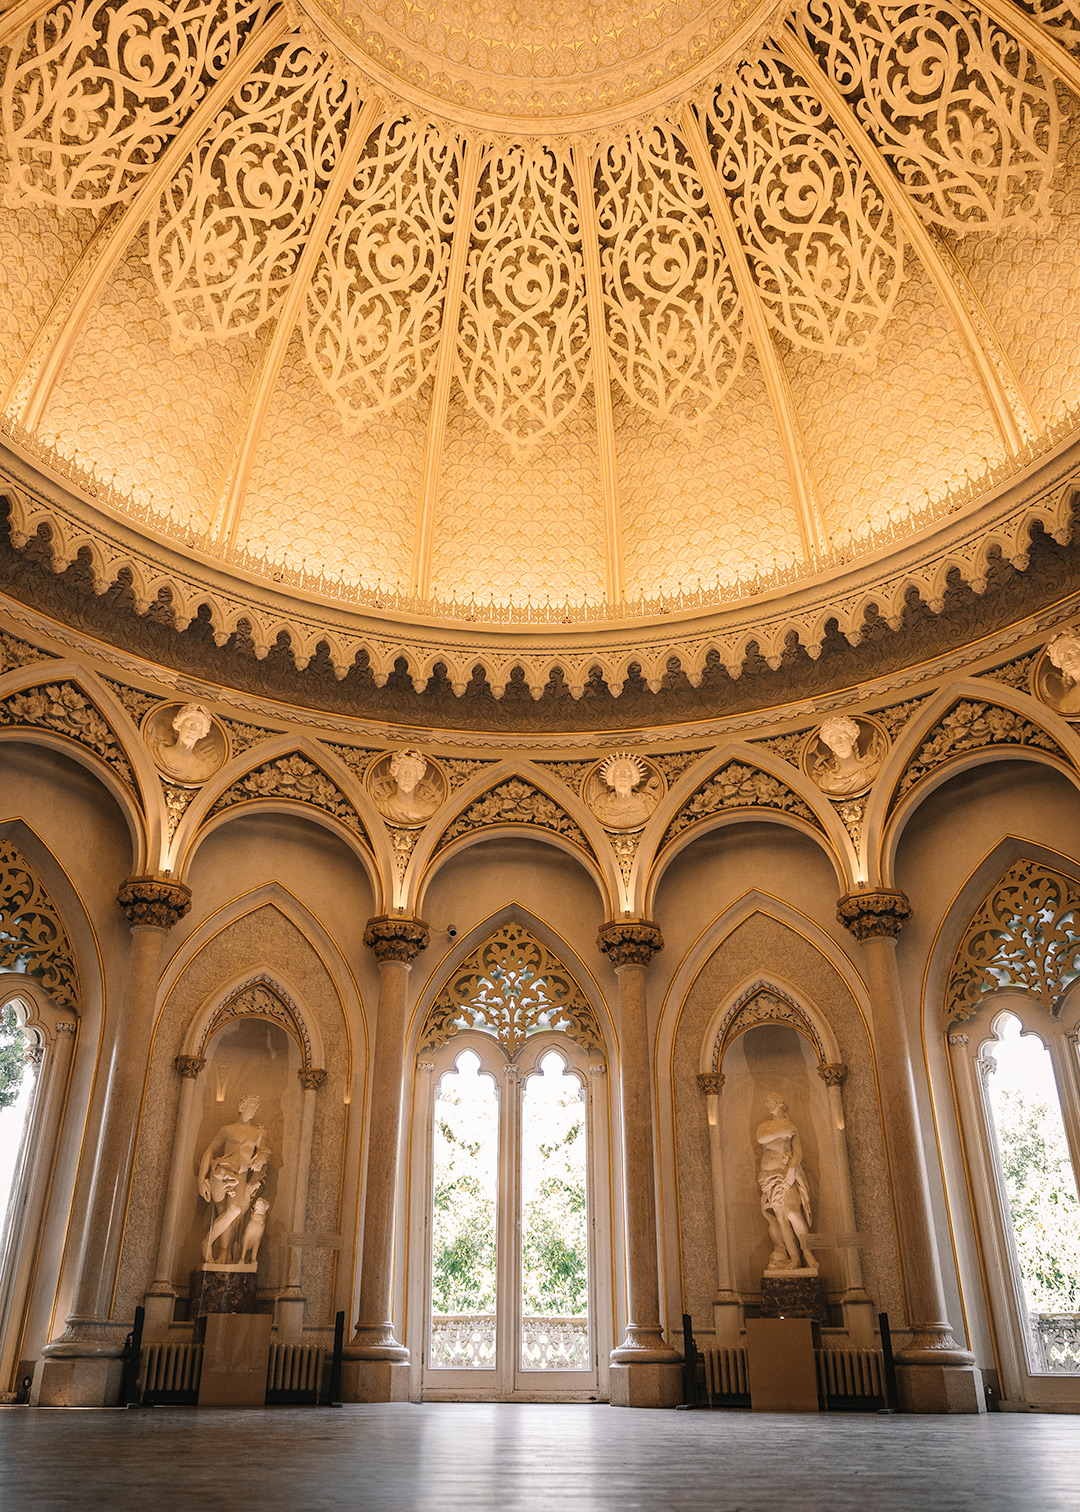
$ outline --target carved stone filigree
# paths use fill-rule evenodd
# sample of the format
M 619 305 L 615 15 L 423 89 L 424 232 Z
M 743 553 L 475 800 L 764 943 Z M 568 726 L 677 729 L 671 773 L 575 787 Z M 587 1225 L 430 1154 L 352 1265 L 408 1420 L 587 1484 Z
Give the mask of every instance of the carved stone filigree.
M 302 804 L 309 804 L 331 815 L 367 841 L 367 833 L 358 811 L 330 776 L 305 755 L 293 753 L 258 766 L 230 786 L 218 799 L 211 810 L 211 814 L 219 813 L 240 803 L 261 799 L 287 800 Z
M 55 659 L 55 653 L 45 651 L 0 629 L 0 675 L 19 668 Z
M 624 885 L 628 885 L 641 836 L 640 831 L 626 834 L 610 834 L 610 841 L 620 872 Z
M 848 1066 L 843 1063 L 826 1063 L 818 1066 L 818 1074 L 827 1086 L 842 1086 L 848 1074 Z
M 1065 876 L 1031 859 L 1021 859 L 1011 866 L 980 907 L 962 939 L 951 968 L 946 1001 L 947 1020 L 965 1021 L 978 1010 L 988 993 L 1012 987 L 1037 999 L 1051 1014 L 1058 1014 L 1065 989 L 1080 975 L 1080 886 Z
M 195 1080 L 205 1068 L 206 1058 L 201 1055 L 181 1055 L 174 1057 L 174 1065 L 181 1078 Z
M 169 839 L 172 839 L 185 813 L 199 793 L 199 789 L 192 787 L 181 787 L 163 779 L 162 784 L 166 807 Z
M 117 894 L 117 901 L 132 927 L 151 927 L 170 930 L 191 910 L 192 892 L 183 884 L 168 878 L 147 876 L 129 878 L 120 885 Z
M 1060 746 L 1047 732 L 1022 715 L 993 704 L 964 700 L 956 704 L 934 727 L 904 770 L 893 796 L 893 805 L 923 778 L 954 756 L 989 746 L 1019 746 L 1044 750 L 1063 757 Z
M 399 916 L 382 916 L 369 919 L 365 929 L 363 939 L 365 945 L 372 950 L 380 964 L 386 962 L 411 963 L 419 953 L 427 947 L 430 939 L 430 928 L 423 920 Z
M 948 1034 L 947 1038 L 950 1046 L 962 1049 L 966 1047 L 969 1043 L 969 1037 L 966 1033 L 954 1032 Z
M 0 969 L 21 972 L 44 988 L 60 1006 L 75 1009 L 79 999 L 79 979 L 73 951 L 63 921 L 48 892 L 29 862 L 10 841 L 0 838 Z
M 717 1031 L 712 1054 L 713 1072 L 718 1072 L 727 1049 L 737 1037 L 760 1024 L 779 1024 L 789 1026 L 804 1036 L 814 1047 L 820 1064 L 824 1064 L 824 1050 L 819 1036 L 812 1022 L 795 1002 L 779 988 L 771 984 L 759 981 L 742 992 L 726 1013 Z
M 12 695 L 0 702 L 0 725 L 24 725 L 52 730 L 78 742 L 101 758 L 134 790 L 135 780 L 118 738 L 109 723 L 93 703 L 73 682 L 44 685 Z
M 269 1022 L 284 1030 L 300 1048 L 304 1071 L 312 1066 L 310 1037 L 301 1011 L 286 991 L 275 982 L 260 974 L 250 979 L 235 990 L 226 1001 L 217 1008 L 206 1027 L 198 1048 L 198 1055 L 202 1058 L 211 1039 L 226 1025 L 241 1018 L 254 1018 Z
M 719 1095 L 726 1080 L 725 1074 L 719 1072 L 697 1073 L 697 1083 L 701 1092 L 706 1095 Z
M 441 851 L 455 839 L 474 830 L 500 825 L 518 825 L 543 828 L 565 837 L 590 855 L 593 849 L 577 824 L 558 803 L 522 779 L 513 777 L 472 802 L 448 827 L 440 838 L 437 851 Z
M 895 739 L 898 733 L 910 720 L 927 700 L 926 696 L 903 702 L 880 710 L 874 709 L 874 718 L 886 731 L 890 738 Z
M 421 831 L 415 829 L 409 830 L 387 827 L 394 855 L 394 861 L 397 878 L 399 882 L 403 879 Z
M 1032 672 L 1041 652 L 1036 650 L 979 675 L 982 679 L 1025 691 L 1030 688 Z
M 305 1091 L 319 1091 L 326 1082 L 328 1073 L 325 1069 L 305 1067 L 298 1070 L 297 1075 L 301 1085 Z
M 597 935 L 597 947 L 608 957 L 616 969 L 627 966 L 647 966 L 658 952 L 665 947 L 661 930 L 656 924 L 643 920 L 619 920 L 604 924 Z
M 820 829 L 820 822 L 809 805 L 781 780 L 759 769 L 732 761 L 699 787 L 692 796 L 681 808 L 665 832 L 662 845 L 666 845 L 688 828 L 726 810 L 762 808 L 793 814 Z
M 147 713 L 161 702 L 159 697 L 145 693 L 126 684 L 110 680 L 106 681 L 136 725 L 141 724 Z
M 858 941 L 876 938 L 895 939 L 903 925 L 911 916 L 912 910 L 906 895 L 899 891 L 883 889 L 859 889 L 841 896 L 837 906 L 837 918 Z
M 230 753 L 234 757 L 266 740 L 276 738 L 280 732 L 228 719 L 222 719 L 220 722 L 228 733 Z
M 859 797 L 836 802 L 834 806 L 838 815 L 856 846 L 860 843 L 869 794 L 865 794 Z
M 531 1035 L 552 1030 L 564 1032 L 590 1052 L 602 1051 L 603 1041 L 592 1009 L 574 978 L 553 953 L 521 925 L 511 920 L 468 956 L 447 983 L 431 1008 L 420 1040 L 423 1050 L 436 1049 L 460 1029 L 477 1029 L 494 1036 L 513 1059 Z
M 584 779 L 595 764 L 591 761 L 568 761 L 542 762 L 536 763 L 544 770 L 549 772 L 563 782 L 575 793 L 579 793 Z
M 802 754 L 806 743 L 807 729 L 776 736 L 768 737 L 752 742 L 753 746 L 760 746 L 772 752 L 796 767 L 800 765 Z
M 480 760 L 457 758 L 440 758 L 440 763 L 447 776 L 451 792 L 458 789 L 470 780 L 476 773 L 491 763 Z

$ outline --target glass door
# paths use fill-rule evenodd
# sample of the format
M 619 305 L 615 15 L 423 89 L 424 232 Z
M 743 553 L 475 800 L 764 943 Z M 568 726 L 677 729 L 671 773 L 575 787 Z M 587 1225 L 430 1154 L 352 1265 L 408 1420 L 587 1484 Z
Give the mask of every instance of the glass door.
M 596 1398 L 597 1379 L 592 1272 L 588 1082 L 582 1053 L 563 1034 L 549 1033 L 530 1040 L 514 1062 L 489 1037 L 465 1032 L 443 1046 L 433 1067 L 430 1133 L 430 1192 L 427 1254 L 428 1276 L 423 1382 L 424 1397 L 542 1400 Z

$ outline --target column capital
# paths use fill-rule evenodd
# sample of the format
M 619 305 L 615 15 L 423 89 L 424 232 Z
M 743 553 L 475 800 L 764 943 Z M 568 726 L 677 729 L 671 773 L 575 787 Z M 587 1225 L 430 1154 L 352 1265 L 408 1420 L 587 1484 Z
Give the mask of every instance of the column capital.
M 206 1057 L 197 1055 L 177 1055 L 174 1059 L 174 1065 L 181 1078 L 194 1080 L 201 1074 L 206 1064 Z
M 697 1073 L 697 1083 L 701 1092 L 706 1095 L 719 1095 L 726 1079 L 725 1074 L 721 1072 Z
M 628 965 L 647 966 L 655 955 L 665 947 L 661 929 L 654 923 L 644 920 L 619 920 L 603 924 L 597 936 L 598 948 L 607 955 L 616 969 Z
M 857 940 L 863 941 L 874 938 L 896 938 L 902 926 L 912 914 L 910 902 L 904 892 L 888 889 L 857 889 L 842 896 L 837 904 L 837 918 Z
M 420 952 L 427 947 L 430 939 L 430 927 L 423 920 L 401 916 L 384 916 L 375 917 L 369 920 L 364 932 L 363 941 L 374 953 L 379 963 L 392 962 L 411 963 Z
M 325 1083 L 328 1074 L 325 1069 L 317 1068 L 301 1068 L 297 1073 L 298 1078 L 305 1091 L 318 1091 Z
M 848 1073 L 848 1067 L 843 1063 L 824 1063 L 818 1066 L 818 1074 L 827 1086 L 841 1086 Z
M 143 926 L 170 929 L 186 915 L 190 908 L 192 897 L 190 889 L 171 878 L 155 876 L 130 877 L 120 884 L 117 894 L 117 901 L 132 927 Z

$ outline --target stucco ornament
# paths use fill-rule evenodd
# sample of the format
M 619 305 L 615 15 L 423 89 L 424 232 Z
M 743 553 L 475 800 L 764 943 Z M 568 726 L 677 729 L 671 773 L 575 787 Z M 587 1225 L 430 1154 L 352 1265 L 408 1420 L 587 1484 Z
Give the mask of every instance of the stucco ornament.
M 219 770 L 229 757 L 229 742 L 225 731 L 204 705 L 193 703 L 164 703 L 149 712 L 143 723 L 143 737 L 159 770 L 172 782 L 185 787 L 194 787 L 203 784 Z
M 808 1246 L 812 1215 L 809 1191 L 802 1163 L 803 1151 L 798 1129 L 790 1118 L 785 1101 L 775 1093 L 765 1099 L 769 1117 L 758 1126 L 754 1139 L 759 1149 L 758 1183 L 761 1193 L 761 1211 L 767 1223 L 773 1247 L 766 1266 L 766 1274 L 789 1274 L 794 1271 L 818 1271 L 817 1261 Z
M 866 792 L 880 769 L 888 750 L 888 740 L 883 730 L 869 719 L 841 715 L 828 718 L 809 738 L 804 749 L 803 766 L 806 773 L 822 791 L 830 797 L 847 798 Z
M 239 1103 L 237 1121 L 222 1127 L 204 1151 L 199 1164 L 198 1185 L 200 1196 L 214 1209 L 203 1251 L 206 1269 L 254 1270 L 259 1242 L 269 1204 L 262 1198 L 257 1213 L 253 1205 L 262 1187 L 270 1151 L 264 1127 L 253 1122 L 260 1106 L 258 1097 L 246 1096 Z M 250 1213 L 256 1221 L 241 1228 L 241 1223 Z
M 585 801 L 605 829 L 620 831 L 640 830 L 648 821 L 665 791 L 664 779 L 659 771 L 651 762 L 632 754 L 620 752 L 609 756 L 596 767 L 585 782 Z
M 437 765 L 415 749 L 405 749 L 390 753 L 374 762 L 368 773 L 368 789 L 378 810 L 390 823 L 403 828 L 419 828 L 428 820 L 445 799 L 447 792 L 447 782 Z
M 1056 712 L 1070 719 L 1080 719 L 1080 631 L 1071 628 L 1060 634 L 1049 643 L 1035 670 L 1035 688 L 1040 699 Z

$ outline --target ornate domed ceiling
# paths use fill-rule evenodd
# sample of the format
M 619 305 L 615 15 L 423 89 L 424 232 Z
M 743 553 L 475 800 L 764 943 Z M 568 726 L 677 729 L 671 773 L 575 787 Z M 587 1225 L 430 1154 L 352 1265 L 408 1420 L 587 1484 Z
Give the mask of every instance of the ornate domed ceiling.
M 305 0 L 304 7 L 253 0 L 18 0 L 0 18 L 5 183 L 0 223 L 0 393 L 10 448 L 68 483 L 105 524 L 69 532 L 67 560 L 88 541 L 102 590 L 125 559 L 119 528 L 250 585 L 418 624 L 600 625 L 699 612 L 832 577 L 963 518 L 1072 434 L 1080 385 L 1080 5 L 1067 0 L 811 1 L 795 8 L 730 0 Z M 170 586 L 193 614 L 204 584 L 173 577 Z M 34 506 L 16 508 L 16 538 L 32 531 Z

